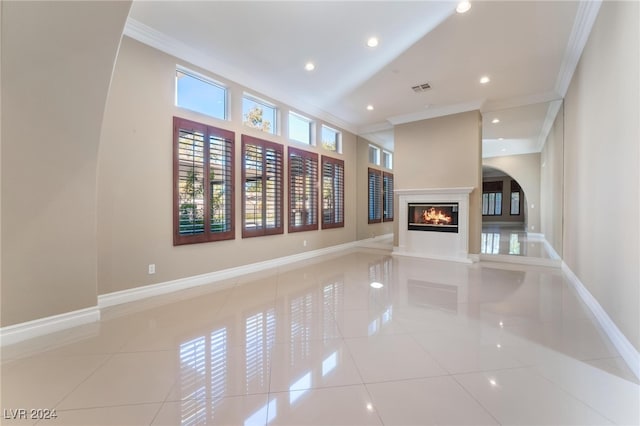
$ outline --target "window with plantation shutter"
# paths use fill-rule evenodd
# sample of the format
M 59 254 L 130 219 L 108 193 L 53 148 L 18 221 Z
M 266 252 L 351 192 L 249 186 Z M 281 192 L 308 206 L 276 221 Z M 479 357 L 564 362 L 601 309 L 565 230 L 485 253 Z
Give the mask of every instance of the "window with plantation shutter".
M 379 170 L 368 168 L 368 223 L 377 223 L 382 221 L 382 172 Z
M 174 245 L 179 245 L 231 239 L 235 238 L 233 195 L 234 170 L 233 166 L 235 133 L 229 131 L 174 117 Z
M 242 207 L 243 225 L 242 234 L 243 238 L 283 233 L 283 146 L 278 144 L 245 135 L 242 135 L 242 178 L 243 184 L 242 195 L 243 203 Z
M 314 230 L 318 230 L 318 154 L 305 151 L 296 148 L 288 147 L 289 179 L 289 222 L 288 231 L 292 232 Z
M 322 155 L 322 172 L 322 229 L 344 227 L 344 161 Z
M 383 221 L 394 221 L 394 197 L 393 193 L 394 183 L 394 178 L 392 173 L 384 172 L 383 173 Z

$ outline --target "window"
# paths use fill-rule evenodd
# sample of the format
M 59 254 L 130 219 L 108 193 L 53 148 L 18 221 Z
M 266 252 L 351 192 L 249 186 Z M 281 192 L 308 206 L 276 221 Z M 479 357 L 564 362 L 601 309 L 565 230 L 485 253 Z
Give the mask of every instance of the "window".
M 393 167 L 393 155 L 391 152 L 382 150 L 382 154 L 383 166 L 388 169 L 392 169 Z
M 246 94 L 243 98 L 243 124 L 247 126 L 267 133 L 276 134 L 276 127 L 277 109 L 272 105 Z
M 289 160 L 289 224 L 288 228 L 289 232 L 316 230 L 318 229 L 318 155 L 291 147 L 288 148 Z
M 482 207 L 482 212 L 483 216 L 502 216 L 502 188 L 503 186 L 501 180 L 496 182 L 483 182 Z
M 385 221 L 393 221 L 394 216 L 393 193 L 393 174 L 370 168 L 368 170 L 368 223 L 377 223 Z
M 380 165 L 380 150 L 377 146 L 369 145 L 369 163 L 376 165 Z
M 344 161 L 322 155 L 322 229 L 344 227 Z
M 322 145 L 323 148 L 329 151 L 337 152 L 341 152 L 341 132 L 324 125 L 322 125 L 321 133 Z
M 216 128 L 174 117 L 174 245 L 188 244 L 231 239 L 235 238 L 234 227 L 233 185 L 234 177 L 234 132 Z
M 312 143 L 313 121 L 312 120 L 294 112 L 289 112 L 289 139 L 300 142 L 309 145 L 313 144 Z
M 510 212 L 511 215 L 520 215 L 520 194 L 521 190 L 519 184 L 515 181 L 511 180 L 511 189 Z
M 176 106 L 191 110 L 220 119 L 226 119 L 226 107 L 227 91 L 224 87 L 194 73 L 194 72 L 179 68 L 176 71 Z
M 393 221 L 394 217 L 394 192 L 393 194 L 394 181 L 393 174 L 387 172 L 383 172 L 383 221 Z
M 243 135 L 242 140 L 242 177 L 243 185 L 242 194 L 243 204 L 242 209 L 243 223 L 242 238 L 283 233 L 283 146 L 278 144 Z

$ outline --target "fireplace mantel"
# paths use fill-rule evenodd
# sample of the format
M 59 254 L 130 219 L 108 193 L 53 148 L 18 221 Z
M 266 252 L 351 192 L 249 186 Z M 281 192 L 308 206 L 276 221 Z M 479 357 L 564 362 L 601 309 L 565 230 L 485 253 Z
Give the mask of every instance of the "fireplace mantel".
M 469 219 L 469 194 L 473 191 L 474 187 L 456 187 L 451 188 L 397 189 L 393 191 L 398 197 L 399 216 L 398 221 L 398 246 L 394 248 L 393 254 L 397 255 L 418 257 L 471 263 L 468 251 Z M 454 233 L 431 232 L 408 230 L 408 203 L 458 203 L 458 232 Z

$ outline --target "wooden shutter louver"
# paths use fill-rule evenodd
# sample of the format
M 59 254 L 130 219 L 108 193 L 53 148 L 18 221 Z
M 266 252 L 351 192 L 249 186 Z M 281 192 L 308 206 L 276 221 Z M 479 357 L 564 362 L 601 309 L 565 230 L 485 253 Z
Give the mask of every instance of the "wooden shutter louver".
M 318 155 L 295 148 L 289 147 L 289 224 L 288 228 L 289 232 L 305 231 L 318 229 Z
M 322 229 L 344 227 L 344 161 L 322 155 Z
M 278 144 L 251 137 L 246 135 L 242 135 L 242 152 L 243 158 L 242 169 L 243 191 L 243 225 L 242 234 L 243 238 L 283 233 L 283 146 Z
M 392 173 L 383 172 L 383 221 L 394 221 L 394 194 L 393 190 L 394 186 L 394 178 Z
M 233 180 L 234 173 L 233 162 L 234 142 L 235 136 L 233 132 L 174 117 L 174 245 L 179 245 L 230 239 L 234 238 Z
M 368 168 L 368 223 L 377 223 L 382 221 L 382 172 L 376 169 Z

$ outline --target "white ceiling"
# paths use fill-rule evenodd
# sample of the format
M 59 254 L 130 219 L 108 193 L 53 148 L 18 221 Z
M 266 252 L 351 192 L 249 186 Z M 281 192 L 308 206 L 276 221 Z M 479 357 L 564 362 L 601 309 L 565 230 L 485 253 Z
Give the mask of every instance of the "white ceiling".
M 134 1 L 126 27 L 125 34 L 308 113 L 319 117 L 391 148 L 393 141 L 393 125 L 480 108 L 484 118 L 483 155 L 490 156 L 539 151 L 560 103 L 549 103 L 562 98 L 598 10 L 587 2 L 561 1 L 513 1 L 473 1 L 471 10 L 463 15 L 455 13 L 456 1 L 291 1 L 285 2 L 263 1 Z M 428 82 L 433 88 L 416 94 L 410 87 Z M 365 45 L 369 36 L 379 37 L 379 46 L 371 49 Z M 308 73 L 303 67 L 308 60 L 315 63 L 316 69 Z M 488 75 L 492 81 L 485 85 L 478 83 L 482 75 Z M 490 124 L 494 117 L 500 118 L 500 124 Z M 366 109 L 368 104 L 375 106 L 373 112 Z

